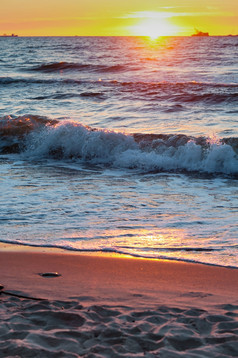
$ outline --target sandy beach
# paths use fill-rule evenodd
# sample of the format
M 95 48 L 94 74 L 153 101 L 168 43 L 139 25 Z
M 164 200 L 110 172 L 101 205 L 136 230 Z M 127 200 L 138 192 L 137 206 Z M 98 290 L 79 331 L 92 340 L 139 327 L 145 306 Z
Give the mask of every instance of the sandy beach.
M 81 254 L 49 249 L 22 247 L 1 244 L 0 252 L 1 272 L 1 283 L 4 287 L 1 291 L 1 300 L 0 357 L 7 357 L 182 357 L 236 357 L 238 353 L 238 270 L 234 269 L 173 261 L 167 261 L 136 259 L 124 256 Z M 44 275 L 57 272 L 59 276 Z

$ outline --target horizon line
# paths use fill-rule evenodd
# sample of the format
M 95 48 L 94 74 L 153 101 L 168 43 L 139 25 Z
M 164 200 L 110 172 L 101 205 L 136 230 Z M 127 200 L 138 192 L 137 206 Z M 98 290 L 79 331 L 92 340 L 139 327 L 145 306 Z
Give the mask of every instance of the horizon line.
M 0 37 L 8 38 L 31 37 L 145 37 L 147 38 L 151 36 L 145 35 L 21 35 L 15 34 L 15 36 L 10 35 L 6 35 L 2 34 L 4 35 L 0 35 Z M 166 35 L 158 36 L 158 38 L 169 37 L 196 37 L 191 34 L 192 35 Z M 238 36 L 238 34 L 228 34 L 226 35 L 210 35 L 205 37 L 236 37 Z M 198 37 L 203 37 L 205 36 L 195 36 Z

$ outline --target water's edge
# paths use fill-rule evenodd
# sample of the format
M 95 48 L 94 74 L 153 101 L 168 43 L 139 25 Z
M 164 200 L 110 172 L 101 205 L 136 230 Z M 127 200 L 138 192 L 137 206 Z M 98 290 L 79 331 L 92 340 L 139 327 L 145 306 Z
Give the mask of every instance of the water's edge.
M 82 255 L 89 255 L 113 257 L 119 257 L 135 259 L 140 259 L 158 261 L 166 261 L 170 262 L 170 261 L 190 264 L 201 265 L 216 267 L 220 267 L 230 269 L 234 269 L 238 270 L 238 267 L 229 265 L 222 265 L 211 263 L 207 263 L 199 261 L 186 259 L 173 258 L 164 256 L 154 257 L 147 257 L 146 255 L 142 256 L 141 255 L 125 253 L 122 251 L 110 249 L 100 250 L 94 249 L 84 250 L 72 248 L 68 248 L 57 246 L 51 245 L 47 245 L 43 246 L 35 244 L 30 244 L 11 242 L 0 240 L 0 251 L 13 251 L 20 252 L 18 251 L 38 252 L 46 253 L 49 252 L 54 253 Z

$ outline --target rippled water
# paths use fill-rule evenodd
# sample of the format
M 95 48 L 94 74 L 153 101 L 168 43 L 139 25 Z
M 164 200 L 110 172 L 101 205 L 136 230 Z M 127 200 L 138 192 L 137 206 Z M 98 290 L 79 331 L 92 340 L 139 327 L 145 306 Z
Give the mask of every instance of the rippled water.
M 0 38 L 1 49 L 0 58 L 0 165 L 1 169 L 0 186 L 1 193 L 0 202 L 0 241 L 43 246 L 56 246 L 74 250 L 113 251 L 154 258 L 161 257 L 194 261 L 238 267 L 238 237 L 237 222 L 238 200 L 238 141 L 237 136 L 238 92 L 237 73 L 238 37 L 180 38 L 164 38 L 154 41 L 143 38 L 125 38 L 75 37 L 71 38 Z

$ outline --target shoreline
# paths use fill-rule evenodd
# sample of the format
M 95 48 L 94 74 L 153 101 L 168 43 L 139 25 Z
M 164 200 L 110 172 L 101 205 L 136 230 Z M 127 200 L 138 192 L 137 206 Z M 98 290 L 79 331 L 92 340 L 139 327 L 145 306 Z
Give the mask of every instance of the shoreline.
M 55 253 L 78 255 L 95 256 L 109 257 L 126 258 L 147 260 L 158 261 L 164 261 L 182 263 L 198 265 L 203 265 L 213 267 L 224 268 L 238 270 L 238 267 L 229 265 L 225 266 L 220 264 L 205 262 L 196 261 L 187 259 L 182 259 L 170 257 L 171 258 L 163 257 L 149 257 L 136 255 L 125 253 L 116 252 L 108 250 L 109 251 L 91 250 L 83 250 L 69 249 L 57 247 L 30 245 L 21 243 L 19 244 L 4 242 L 0 242 L 0 252 L 5 251 L 28 252 Z
M 6 244 L 0 243 L 1 283 L 9 292 L 17 291 L 27 295 L 50 299 L 67 299 L 72 296 L 76 297 L 85 296 L 85 292 L 94 300 L 97 294 L 104 300 L 109 299 L 125 301 L 130 301 L 132 297 L 139 297 L 138 304 L 144 300 L 153 302 L 156 294 L 160 297 L 166 296 L 166 300 L 178 305 L 191 303 L 190 296 L 196 305 L 196 299 L 202 299 L 203 303 L 208 305 L 224 301 L 238 304 L 238 270 L 234 268 L 172 260 L 151 259 L 134 257 L 127 255 L 100 252 L 94 253 L 69 251 L 62 249 L 42 247 L 36 247 Z M 46 272 L 57 272 L 62 276 L 51 278 L 46 278 L 39 275 Z M 60 285 L 60 292 L 56 293 L 58 289 Z

